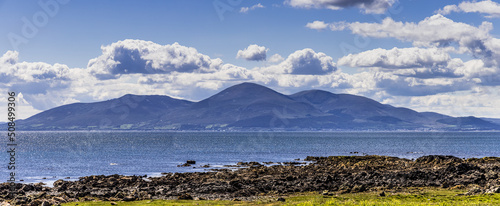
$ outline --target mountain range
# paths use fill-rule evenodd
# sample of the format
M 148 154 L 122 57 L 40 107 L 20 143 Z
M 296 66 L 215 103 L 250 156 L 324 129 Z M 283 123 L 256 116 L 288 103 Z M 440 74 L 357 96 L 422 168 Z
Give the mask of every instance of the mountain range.
M 500 123 L 494 119 L 484 119 L 473 117 L 454 117 L 432 112 L 418 112 L 410 109 L 383 104 L 365 97 L 347 94 L 337 94 L 320 90 L 308 90 L 289 95 L 282 94 L 264 86 L 252 83 L 243 83 L 228 88 L 206 99 L 196 102 L 172 98 L 168 96 L 152 95 L 126 95 L 119 98 L 93 103 L 77 103 L 60 106 L 37 114 L 25 120 L 21 120 L 16 124 L 19 130 L 109 130 L 115 129 L 128 130 L 132 129 L 139 130 L 273 130 L 427 130 L 461 131 L 466 130 L 500 130 Z

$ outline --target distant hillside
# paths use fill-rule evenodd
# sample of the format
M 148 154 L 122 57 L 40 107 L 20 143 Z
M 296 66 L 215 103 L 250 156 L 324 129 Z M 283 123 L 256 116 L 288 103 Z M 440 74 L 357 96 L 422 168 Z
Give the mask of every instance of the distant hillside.
M 500 125 L 500 119 L 494 118 L 480 118 L 483 120 L 496 124 Z
M 18 128 L 25 130 L 63 130 L 132 129 L 197 130 L 260 130 L 265 129 L 308 130 L 449 130 L 455 131 L 470 130 L 485 130 L 500 129 L 498 122 L 472 117 L 453 117 L 431 112 L 417 112 L 407 108 L 393 107 L 365 97 L 346 94 L 335 94 L 320 90 L 309 90 L 290 95 L 285 95 L 263 86 L 251 83 L 243 83 L 228 88 L 208 98 L 198 102 L 194 102 L 155 95 L 150 96 L 128 95 L 119 98 L 101 102 L 91 103 L 78 103 L 61 106 L 42 112 L 27 119 L 18 122 Z

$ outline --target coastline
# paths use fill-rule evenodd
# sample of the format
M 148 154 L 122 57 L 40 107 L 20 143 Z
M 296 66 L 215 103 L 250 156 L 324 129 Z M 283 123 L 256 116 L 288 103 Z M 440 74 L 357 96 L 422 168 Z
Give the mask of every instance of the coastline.
M 234 170 L 225 168 L 209 172 L 166 173 L 158 177 L 112 175 L 106 176 L 102 175 L 81 177 L 78 181 L 57 180 L 52 188 L 39 183 L 35 184 L 16 184 L 16 197 L 11 197 L 7 195 L 9 188 L 6 182 L 1 184 L 2 201 L 6 201 L 16 205 L 46 202 L 53 205 L 69 202 L 101 200 L 102 201 L 127 201 L 161 199 L 240 200 L 248 201 L 271 196 L 284 196 L 298 193 L 311 192 L 326 192 L 325 195 L 366 192 L 380 192 L 397 189 L 420 187 L 465 189 L 469 191 L 462 195 L 470 195 L 500 192 L 500 157 L 475 158 L 463 159 L 451 156 L 442 156 L 434 155 L 421 157 L 415 160 L 411 160 L 394 157 L 370 155 L 371 156 L 348 156 L 308 157 L 303 159 L 312 163 L 304 165 L 299 164 L 277 165 L 267 166 L 258 162 L 242 163 L 244 167 Z

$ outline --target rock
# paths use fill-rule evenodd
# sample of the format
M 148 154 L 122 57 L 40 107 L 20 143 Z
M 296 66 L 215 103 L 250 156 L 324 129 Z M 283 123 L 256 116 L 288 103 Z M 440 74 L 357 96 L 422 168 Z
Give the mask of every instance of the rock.
M 21 189 L 20 189 L 16 191 L 16 194 L 19 195 L 24 195 L 27 193 Z
M 117 194 L 116 192 L 115 198 L 122 198 L 123 199 L 126 195 L 122 192 L 118 192 Z
M 133 196 L 126 196 L 121 200 L 126 201 L 134 201 L 137 199 Z
M 483 192 L 483 190 L 481 188 L 475 187 L 471 189 L 466 193 L 464 194 L 467 195 L 473 195 L 482 194 Z
M 463 162 L 463 160 L 457 157 L 452 156 L 438 155 L 427 155 L 429 156 L 425 156 L 417 158 L 415 162 L 418 163 L 433 164 L 437 164 L 451 162 Z
M 107 201 L 120 201 L 121 199 L 113 197 L 111 197 L 107 199 L 109 200 Z
M 185 163 L 181 165 L 177 165 L 177 167 L 186 167 L 193 166 L 191 164 Z
M 68 201 L 62 197 L 55 197 L 52 199 L 60 203 L 65 203 Z
M 116 202 L 112 202 L 109 204 L 113 205 L 117 205 L 117 203 Z
M 237 165 L 238 166 L 252 167 L 256 167 L 261 166 L 261 164 L 257 162 L 238 162 Z
M 51 206 L 51 205 L 48 201 L 44 201 L 39 205 L 42 206 Z
M 22 186 L 20 190 L 24 191 L 25 192 L 31 191 L 34 190 L 34 186 L 32 185 L 28 185 L 26 184 Z
M 183 194 L 177 197 L 179 198 L 176 199 L 181 200 L 192 200 L 194 199 L 190 194 L 186 193 L 184 194 Z
M 285 202 L 286 201 L 285 198 L 281 197 L 280 197 L 276 200 L 280 202 Z
M 194 160 L 188 160 L 187 159 L 186 164 L 192 164 L 190 165 L 195 164 L 196 164 L 196 161 Z
M 306 163 L 300 162 L 283 162 L 284 165 L 301 165 Z
M 496 193 L 500 193 L 500 187 L 493 187 L 491 188 L 486 190 L 485 193 L 488 194 Z
M 240 199 L 236 198 L 235 198 L 231 201 L 242 201 Z
M 40 199 L 43 198 L 47 196 L 47 193 L 45 192 L 42 192 L 38 193 L 32 196 L 36 199 Z
M 456 185 L 448 189 L 453 190 L 461 190 L 466 188 L 464 185 L 460 184 L 458 185 Z
M 10 206 L 12 205 L 8 202 L 4 201 L 0 203 L 0 206 Z
M 42 200 L 38 199 L 34 199 L 36 200 L 31 201 L 30 205 L 34 205 L 38 206 L 42 204 Z
M 356 192 L 355 193 L 359 192 L 363 192 L 366 191 L 366 187 L 363 185 L 355 185 L 352 189 L 351 193 L 352 192 Z

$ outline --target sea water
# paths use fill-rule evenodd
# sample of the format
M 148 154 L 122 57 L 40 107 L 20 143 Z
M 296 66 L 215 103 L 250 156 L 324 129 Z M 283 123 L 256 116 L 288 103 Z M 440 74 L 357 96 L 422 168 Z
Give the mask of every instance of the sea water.
M 36 132 L 17 132 L 16 163 L 16 178 L 26 183 L 43 182 L 50 183 L 58 179 L 66 179 L 75 180 L 82 176 L 119 174 L 124 175 L 142 175 L 157 176 L 164 172 L 191 172 L 208 171 L 201 165 L 209 165 L 213 168 L 218 168 L 224 165 L 233 165 L 240 161 L 275 162 L 293 161 L 298 158 L 303 159 L 309 156 L 364 155 L 384 155 L 412 159 L 427 155 L 451 155 L 463 158 L 493 156 L 500 156 L 500 132 L 494 132 L 163 132 L 141 131 L 68 131 L 50 131 Z M 0 144 L 5 151 L 0 157 L 0 182 L 6 182 L 10 172 L 7 168 L 9 157 L 7 150 L 7 138 L 2 138 Z M 186 160 L 195 160 L 196 164 L 190 167 L 176 167 L 186 162 Z

